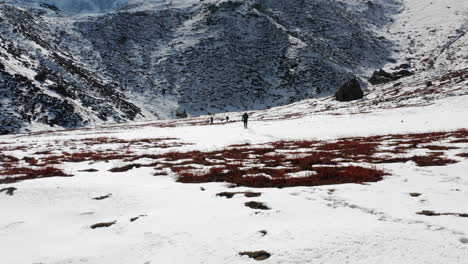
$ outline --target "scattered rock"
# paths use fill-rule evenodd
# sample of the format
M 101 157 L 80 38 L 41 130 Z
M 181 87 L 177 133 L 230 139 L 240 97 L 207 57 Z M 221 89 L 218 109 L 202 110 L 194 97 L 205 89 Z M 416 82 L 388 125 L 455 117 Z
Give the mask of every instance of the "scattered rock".
M 152 175 L 155 176 L 166 176 L 169 174 L 165 171 L 157 171 Z
M 409 195 L 413 197 L 418 197 L 423 194 L 420 193 L 410 193 Z
M 131 170 L 135 168 L 139 168 L 143 165 L 139 164 L 128 164 L 130 165 L 126 165 L 121 167 L 116 167 L 109 170 L 111 172 L 125 172 Z
M 271 255 L 271 254 L 263 250 L 259 250 L 261 251 L 250 251 L 240 252 L 239 255 L 243 256 L 247 256 L 250 258 L 252 258 L 258 261 L 260 261 L 268 259 Z
M 244 192 L 244 196 L 250 198 L 256 197 L 260 197 L 261 195 L 261 193 L 255 192 Z
M 389 82 L 393 80 L 393 76 L 389 73 L 385 71 L 382 69 L 379 70 L 374 72 L 370 79 L 368 80 L 371 84 L 375 85 L 377 84 L 381 84 Z
M 81 216 L 89 215 L 93 215 L 95 213 L 93 212 L 85 212 L 78 214 Z
M 242 194 L 246 197 L 250 198 L 254 197 L 258 197 L 261 196 L 261 193 L 255 192 L 223 192 L 219 193 L 215 196 L 224 197 L 225 197 L 229 199 L 233 197 L 238 194 Z
M 246 201 L 245 206 L 253 209 L 264 210 L 268 210 L 272 209 L 270 208 L 263 203 L 262 202 L 250 201 L 251 202 L 247 202 Z
M 464 217 L 468 217 L 468 213 L 438 213 L 428 210 L 424 210 L 420 212 L 417 212 L 416 214 L 428 216 L 453 216 Z
M 112 194 L 108 194 L 106 195 L 93 198 L 93 200 L 103 200 L 108 198 L 112 196 Z
M 92 229 L 100 228 L 109 227 L 115 224 L 116 222 L 116 220 L 112 222 L 107 222 L 97 223 L 90 226 L 91 230 Z
M 361 88 L 361 86 L 359 82 L 356 78 L 354 78 L 345 83 L 344 85 L 339 88 L 335 95 L 336 100 L 341 101 L 351 101 L 363 98 L 364 94 Z
M 18 189 L 15 187 L 8 187 L 6 188 L 0 189 L 0 193 L 5 192 L 7 196 L 8 195 L 10 196 L 14 195 L 14 192 Z
M 131 218 L 130 217 L 130 222 L 134 222 L 140 218 L 142 217 L 146 217 L 148 215 L 139 215 L 139 216 Z
M 402 63 L 404 64 L 400 64 L 399 66 L 392 68 L 392 70 L 407 69 L 410 69 L 411 67 L 411 65 L 407 63 Z
M 98 170 L 92 168 L 90 169 L 81 170 L 78 172 L 98 172 Z

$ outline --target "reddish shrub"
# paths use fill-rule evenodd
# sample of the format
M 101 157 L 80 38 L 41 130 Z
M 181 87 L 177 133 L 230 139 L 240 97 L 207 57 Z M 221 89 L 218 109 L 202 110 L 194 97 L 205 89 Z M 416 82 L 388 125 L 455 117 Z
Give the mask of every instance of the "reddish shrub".
M 135 168 L 139 168 L 143 166 L 140 164 L 128 164 L 130 165 L 126 165 L 121 167 L 116 167 L 109 170 L 111 172 L 125 172 Z
M 0 184 L 9 184 L 14 183 L 19 181 L 35 179 L 41 178 L 52 177 L 68 177 L 73 175 L 68 175 L 59 169 L 52 167 L 47 167 L 38 169 L 24 168 L 13 168 L 9 170 L 1 172 L 0 175 L 8 175 L 8 177 L 0 179 Z M 15 177 L 10 177 L 14 175 L 22 175 Z
M 318 148 L 319 150 L 332 151 L 338 151 L 342 155 L 351 156 L 360 155 L 369 156 L 374 154 L 378 145 L 377 143 L 370 143 L 354 140 L 343 140 L 333 143 L 327 143 L 323 145 Z
M 444 166 L 450 164 L 457 163 L 458 161 L 441 157 L 441 155 L 430 155 L 426 156 L 415 156 L 411 158 L 417 165 L 422 167 L 427 166 Z
M 209 172 L 203 175 L 195 175 L 192 173 L 179 173 L 178 181 L 184 183 L 228 182 L 241 186 L 254 187 L 258 188 L 275 187 L 311 186 L 334 184 L 353 183 L 372 182 L 381 180 L 385 172 L 375 168 L 367 168 L 352 166 L 347 167 L 327 167 L 313 168 L 318 174 L 305 177 L 293 177 L 295 178 L 286 177 L 284 171 L 276 170 L 277 176 L 271 171 L 259 169 L 254 172 L 269 172 L 274 175 L 272 177 L 260 176 L 245 176 L 253 172 L 248 170 L 244 172 L 239 170 L 232 170 L 226 173 L 220 173 L 212 174 Z
M 468 138 L 466 139 L 460 139 L 451 141 L 450 143 L 468 143 Z
M 13 162 L 18 162 L 19 160 L 19 159 L 13 156 L 0 154 L 0 162 L 10 163 Z
M 300 157 L 298 156 L 291 159 L 287 159 L 288 162 L 302 170 L 310 170 L 313 165 L 323 165 L 327 164 L 332 165 L 336 165 L 337 163 L 338 162 L 332 160 L 340 156 L 333 153 L 321 152 L 313 152 L 306 155 L 308 156 Z
M 38 164 L 38 160 L 36 158 L 32 157 L 24 157 L 23 160 L 31 165 L 36 165 Z
M 424 146 L 424 148 L 435 151 L 440 150 L 447 150 L 458 149 L 457 147 L 451 146 L 442 146 L 434 145 L 430 145 L 428 146 Z

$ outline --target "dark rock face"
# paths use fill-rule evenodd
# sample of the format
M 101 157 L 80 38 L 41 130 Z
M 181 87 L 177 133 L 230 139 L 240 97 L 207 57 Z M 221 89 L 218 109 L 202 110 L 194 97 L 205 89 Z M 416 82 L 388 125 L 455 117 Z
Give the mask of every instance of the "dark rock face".
M 361 88 L 361 86 L 359 82 L 356 78 L 354 78 L 345 83 L 344 85 L 339 88 L 335 95 L 336 100 L 341 101 L 351 101 L 363 98 L 364 94 Z
M 374 72 L 372 76 L 368 81 L 373 85 L 386 83 L 392 81 L 393 81 L 393 75 L 387 72 L 382 69 L 379 70 Z
M 385 71 L 382 69 L 379 70 L 374 72 L 372 76 L 368 81 L 372 84 L 374 85 L 386 83 L 397 80 L 401 78 L 413 75 L 415 74 L 413 72 L 406 69 L 404 69 L 390 73 Z

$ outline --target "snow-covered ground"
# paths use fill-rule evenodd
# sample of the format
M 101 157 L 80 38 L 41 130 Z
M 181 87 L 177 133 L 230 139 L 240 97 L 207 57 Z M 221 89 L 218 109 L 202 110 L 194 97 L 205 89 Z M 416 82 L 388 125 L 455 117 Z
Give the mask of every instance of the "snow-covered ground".
M 250 113 L 249 129 L 244 129 L 240 121 L 241 113 L 215 114 L 215 125 L 208 125 L 209 116 L 188 119 L 111 125 L 86 129 L 0 136 L 0 263 L 14 264 L 33 263 L 49 264 L 208 263 L 251 263 L 256 261 L 238 253 L 264 250 L 272 255 L 264 263 L 468 263 L 468 179 L 466 175 L 468 168 L 468 75 L 467 64 L 458 57 L 453 65 L 443 55 L 438 62 L 453 66 L 446 69 L 458 71 L 450 75 L 429 69 L 393 83 L 370 87 L 362 100 L 340 104 L 330 97 L 306 100 L 290 105 Z M 346 136 L 351 141 L 381 140 L 388 149 L 372 154 L 373 158 L 394 153 L 390 158 L 434 154 L 450 161 L 441 166 L 423 166 L 414 161 L 374 162 L 369 157 L 343 162 L 338 166 L 357 165 L 386 171 L 382 180 L 370 183 L 278 188 L 254 188 L 214 182 L 191 184 L 177 182 L 179 174 L 168 160 L 165 164 L 158 155 L 175 156 L 181 152 L 204 151 L 190 159 L 185 156 L 171 163 L 187 163 L 202 168 L 196 157 L 237 144 L 252 150 L 262 144 L 274 144 L 282 141 L 297 142 L 301 140 L 317 141 L 316 145 L 331 144 Z M 45 162 L 73 177 L 54 177 L 17 181 L 6 178 L 22 175 L 4 175 L 4 171 L 13 171 L 11 166 L 34 168 Z M 411 19 L 406 25 L 423 29 L 425 25 L 412 23 L 440 9 L 441 1 L 433 1 L 429 13 L 417 11 L 428 10 L 428 1 L 408 1 L 401 17 Z M 442 137 L 436 133 L 417 136 L 429 141 L 404 144 L 395 138 L 408 136 L 368 137 L 379 135 L 457 131 L 461 134 L 456 139 L 452 136 Z M 217 196 L 222 192 L 247 192 L 261 193 L 255 197 L 247 197 L 241 193 L 229 198 Z M 251 209 L 244 204 L 250 201 L 264 202 L 271 210 Z M 449 10 L 465 8 L 465 1 L 451 0 Z M 122 172 L 112 172 L 108 170 L 134 164 L 142 165 Z M 462 16 L 447 18 L 453 27 L 463 23 Z M 396 18 L 393 30 L 402 30 L 402 19 Z M 296 148 L 287 151 L 297 155 L 303 150 Z M 345 156 L 345 149 L 333 153 Z M 398 148 L 408 151 L 403 155 L 398 152 Z M 431 81 L 433 85 L 427 88 L 426 81 Z M 405 46 L 404 38 L 396 38 Z M 232 122 L 224 122 L 227 114 Z M 101 156 L 115 155 L 107 160 Z M 80 161 L 77 157 L 86 157 L 86 161 Z M 109 227 L 93 226 L 100 223 Z M 422 40 L 433 43 L 429 37 Z
M 129 163 L 122 160 L 78 162 L 68 162 L 55 165 L 74 177 L 45 178 L 0 185 L 0 189 L 10 187 L 18 188 L 11 197 L 0 192 L 0 245 L 3 263 L 198 263 L 248 263 L 255 261 L 238 252 L 264 250 L 272 254 L 264 263 L 464 263 L 468 256 L 468 218 L 453 215 L 429 216 L 415 214 L 425 210 L 441 213 L 467 214 L 468 180 L 465 176 L 468 166 L 468 159 L 456 155 L 468 152 L 468 143 L 460 143 L 444 154 L 458 163 L 437 167 L 419 167 L 414 162 L 383 164 L 377 165 L 389 173 L 382 181 L 366 184 L 327 185 L 318 187 L 266 188 L 229 187 L 226 183 L 183 184 L 175 181 L 177 175 L 153 176 L 155 168 L 143 167 L 117 173 L 108 170 Z M 4 155 L 43 158 L 41 151 L 52 151 L 51 156 L 66 152 L 101 151 L 105 152 L 122 151 L 122 145 L 112 143 L 93 146 L 86 143 L 92 138 L 117 138 L 130 141 L 124 148 L 139 154 L 157 154 L 171 151 L 208 150 L 221 149 L 233 144 L 276 142 L 280 140 L 316 140 L 320 142 L 345 137 L 444 131 L 468 128 L 468 95 L 445 96 L 424 107 L 425 99 L 420 98 L 420 107 L 409 106 L 373 109 L 374 93 L 357 103 L 334 103 L 332 99 L 310 100 L 253 114 L 249 129 L 244 129 L 239 121 L 240 113 L 230 113 L 231 123 L 227 124 L 216 115 L 215 125 L 206 125 L 207 118 L 112 126 L 81 130 L 2 136 L 0 140 Z M 137 140 L 175 137 L 171 142 L 192 143 L 172 148 L 147 148 Z M 230 199 L 215 195 L 224 191 L 234 192 L 251 191 L 260 192 L 261 196 L 253 198 L 237 195 Z M 254 210 L 244 206 L 247 201 L 262 201 L 272 210 Z M 453 90 L 467 91 L 466 82 L 451 86 Z M 107 228 L 90 228 L 92 224 L 115 222 Z M 448 142 L 436 141 L 436 145 L 447 146 Z M 112 195 L 99 201 L 92 198 Z M 92 167 L 98 172 L 82 172 Z M 313 111 L 324 107 L 330 110 Z M 293 112 L 304 116 L 293 117 Z M 13 150 L 21 145 L 27 148 Z M 414 198 L 410 193 L 421 194 Z

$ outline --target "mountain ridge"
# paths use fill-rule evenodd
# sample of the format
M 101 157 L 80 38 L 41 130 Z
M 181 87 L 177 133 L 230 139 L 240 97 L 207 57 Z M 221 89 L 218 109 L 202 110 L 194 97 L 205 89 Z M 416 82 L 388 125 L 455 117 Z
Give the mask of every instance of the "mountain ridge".
M 174 6 L 166 6 L 161 3 L 138 3 L 100 14 L 84 15 L 70 15 L 36 3 L 0 3 L 2 42 L 0 49 L 0 95 L 2 99 L 0 121 L 4 125 L 0 133 L 35 131 L 48 126 L 70 128 L 117 122 L 163 119 L 223 112 L 263 109 L 296 102 L 304 99 L 330 95 L 347 80 L 359 76 L 364 87 L 371 72 L 388 64 L 404 62 L 405 58 L 394 59 L 399 44 L 385 30 L 405 6 L 399 1 L 302 1 L 287 3 L 277 0 L 264 0 L 230 1 L 220 0 L 199 2 L 175 2 Z

